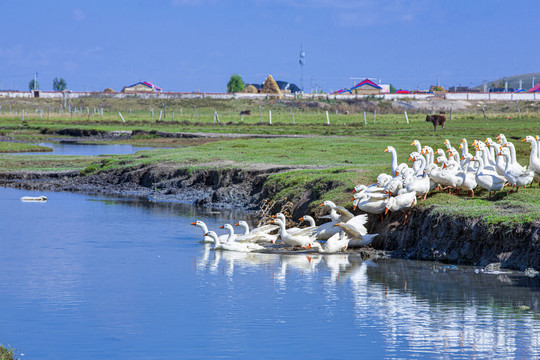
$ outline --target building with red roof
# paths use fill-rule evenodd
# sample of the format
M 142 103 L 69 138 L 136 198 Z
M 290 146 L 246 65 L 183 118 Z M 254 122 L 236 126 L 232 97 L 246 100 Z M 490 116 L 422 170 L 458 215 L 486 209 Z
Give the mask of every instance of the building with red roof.
M 143 82 L 141 81 L 139 82 L 129 86 L 125 86 L 122 90 L 122 92 L 159 92 L 163 91 L 161 88 L 149 82 Z
M 381 94 L 383 91 L 382 87 L 376 84 L 372 80 L 366 79 L 361 82 L 355 85 L 349 89 L 343 89 L 334 93 L 339 94 L 345 94 L 347 93 L 355 95 L 355 94 L 364 95 L 372 95 Z
M 540 83 L 539 83 L 533 87 L 532 88 L 527 91 L 529 92 L 540 92 Z

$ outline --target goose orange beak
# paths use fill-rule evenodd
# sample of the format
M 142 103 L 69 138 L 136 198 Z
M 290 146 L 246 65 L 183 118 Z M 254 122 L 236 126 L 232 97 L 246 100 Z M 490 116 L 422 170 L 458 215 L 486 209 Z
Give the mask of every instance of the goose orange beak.
M 526 141 L 526 138 L 525 138 L 520 141 L 524 142 Z
M 240 225 L 238 221 L 235 225 L 235 226 L 239 226 Z
M 355 211 L 357 206 L 355 204 L 353 207 L 353 211 Z
M 465 156 L 463 156 L 459 159 L 462 161 L 465 160 Z
M 387 214 L 389 210 L 387 209 L 389 208 L 385 208 L 385 216 Z
M 483 142 L 487 144 L 489 141 L 488 139 L 487 139 Z
M 304 219 L 304 217 L 301 217 L 301 219 L 300 217 L 298 221 L 303 221 Z
M 434 161 L 434 164 L 438 164 L 438 160 L 436 158 Z
M 412 147 L 415 143 L 414 140 L 411 144 Z
M 275 220 L 271 220 L 270 223 L 273 224 L 275 223 Z
M 271 218 L 276 218 L 278 216 L 275 214 L 271 216 L 273 217 Z
M 305 249 L 309 249 L 313 246 L 310 244 L 306 247 L 305 248 Z M 311 261 L 311 260 L 308 256 L 308 261 L 312 262 Z
M 196 225 L 196 222 L 192 222 L 191 225 Z
M 356 189 L 353 189 L 352 191 L 353 195 L 356 191 Z
M 408 161 L 411 161 L 412 159 L 411 155 L 410 157 L 409 155 Z
M 396 176 L 400 175 L 399 174 L 399 171 L 396 170 Z
M 508 147 L 507 143 L 506 142 L 503 146 L 502 144 L 502 147 Z
M 205 233 L 204 236 L 209 236 L 209 233 Z
M 446 164 L 443 164 L 442 169 L 444 169 L 448 166 Z
M 384 151 L 384 152 L 388 152 L 389 151 L 388 146 Z
M 497 139 L 500 139 L 501 138 L 501 134 L 499 134 L 498 136 L 497 134 Z
M 224 229 L 224 225 L 220 227 L 220 229 Z
M 459 149 L 463 149 L 463 144 L 460 144 L 459 147 Z

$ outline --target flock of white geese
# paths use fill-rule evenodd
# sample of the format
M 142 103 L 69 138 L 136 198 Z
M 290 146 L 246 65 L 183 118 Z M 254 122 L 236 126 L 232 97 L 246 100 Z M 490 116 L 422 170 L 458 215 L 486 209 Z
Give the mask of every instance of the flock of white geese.
M 391 174 L 381 173 L 373 185 L 358 185 L 354 188 L 353 207 L 372 214 L 385 214 L 389 211 L 403 211 L 407 222 L 407 210 L 414 206 L 420 198 L 425 199 L 429 192 L 437 189 L 450 190 L 450 193 L 458 193 L 462 190 L 469 192 L 474 198 L 474 192 L 477 187 L 489 190 L 489 198 L 494 193 L 503 189 L 506 184 L 512 186 L 510 192 L 518 191 L 519 187 L 530 185 L 534 181 L 540 182 L 540 137 L 526 136 L 522 141 L 531 143 L 531 150 L 528 167 L 524 167 L 517 162 L 515 147 L 503 134 L 499 134 L 496 142 L 489 138 L 484 141 L 474 140 L 472 144 L 475 152 L 473 156 L 469 151 L 467 139 L 463 139 L 458 149 L 452 147 L 449 140 L 444 140 L 447 150 L 439 149 L 435 151 L 429 146 L 422 147 L 418 140 L 414 140 L 411 145 L 417 148 L 410 155 L 411 167 L 406 163 L 398 164 L 396 150 L 390 145 L 384 150 L 392 155 Z M 206 224 L 200 220 L 190 224 L 200 227 L 204 235 L 202 242 L 215 244 L 213 249 L 243 252 L 262 251 L 267 249 L 278 241 L 293 248 L 305 249 L 325 253 L 334 253 L 343 251 L 350 247 L 368 246 L 378 234 L 368 234 L 365 225 L 367 218 L 366 214 L 355 216 L 345 208 L 337 205 L 329 200 L 320 205 L 329 207 L 331 213 L 326 216 L 330 221 L 317 226 L 314 219 L 306 215 L 299 219 L 310 224 L 304 228 L 286 228 L 287 220 L 283 213 L 277 213 L 271 223 L 251 230 L 245 221 L 240 221 L 235 225 L 243 229 L 243 233 L 237 235 L 232 224 L 225 224 L 221 228 L 227 230 L 227 234 L 219 235 L 214 231 L 209 231 Z M 272 234 L 278 229 L 278 234 Z

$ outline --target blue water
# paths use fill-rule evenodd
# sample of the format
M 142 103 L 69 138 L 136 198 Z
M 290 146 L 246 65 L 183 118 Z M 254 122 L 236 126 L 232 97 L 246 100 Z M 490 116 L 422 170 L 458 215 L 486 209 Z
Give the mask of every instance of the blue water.
M 39 143 L 38 145 L 53 148 L 52 152 L 37 152 L 15 153 L 17 155 L 46 155 L 51 154 L 60 155 L 83 156 L 92 156 L 112 154 L 124 155 L 125 154 L 132 154 L 141 150 L 152 150 L 157 148 L 151 147 L 134 146 L 130 144 L 87 144 L 65 143 Z
M 14 347 L 24 354 L 21 359 L 207 359 L 215 358 L 270 359 L 306 358 L 315 359 L 355 358 L 450 358 L 454 359 L 491 358 L 540 358 L 540 295 L 538 283 L 517 274 L 486 274 L 469 267 L 456 267 L 433 263 L 396 260 L 363 261 L 355 254 L 334 255 L 300 254 L 293 255 L 217 252 L 200 243 L 201 230 L 188 224 L 200 218 L 212 229 L 245 217 L 241 212 L 216 212 L 206 209 L 199 210 L 186 204 L 158 203 L 133 199 L 109 198 L 68 193 L 36 192 L 0 188 L 0 343 Z M 43 195 L 48 197 L 47 203 L 23 203 L 19 197 Z

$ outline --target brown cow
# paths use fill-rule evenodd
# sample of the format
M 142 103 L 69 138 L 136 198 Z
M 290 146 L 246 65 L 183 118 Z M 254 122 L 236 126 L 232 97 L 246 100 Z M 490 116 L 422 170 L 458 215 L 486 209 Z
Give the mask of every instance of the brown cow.
M 426 122 L 432 122 L 434 126 L 434 131 L 436 131 L 437 127 L 437 125 L 441 125 L 442 126 L 442 130 L 444 131 L 446 119 L 446 116 L 443 114 L 439 115 L 427 115 L 426 120 Z

